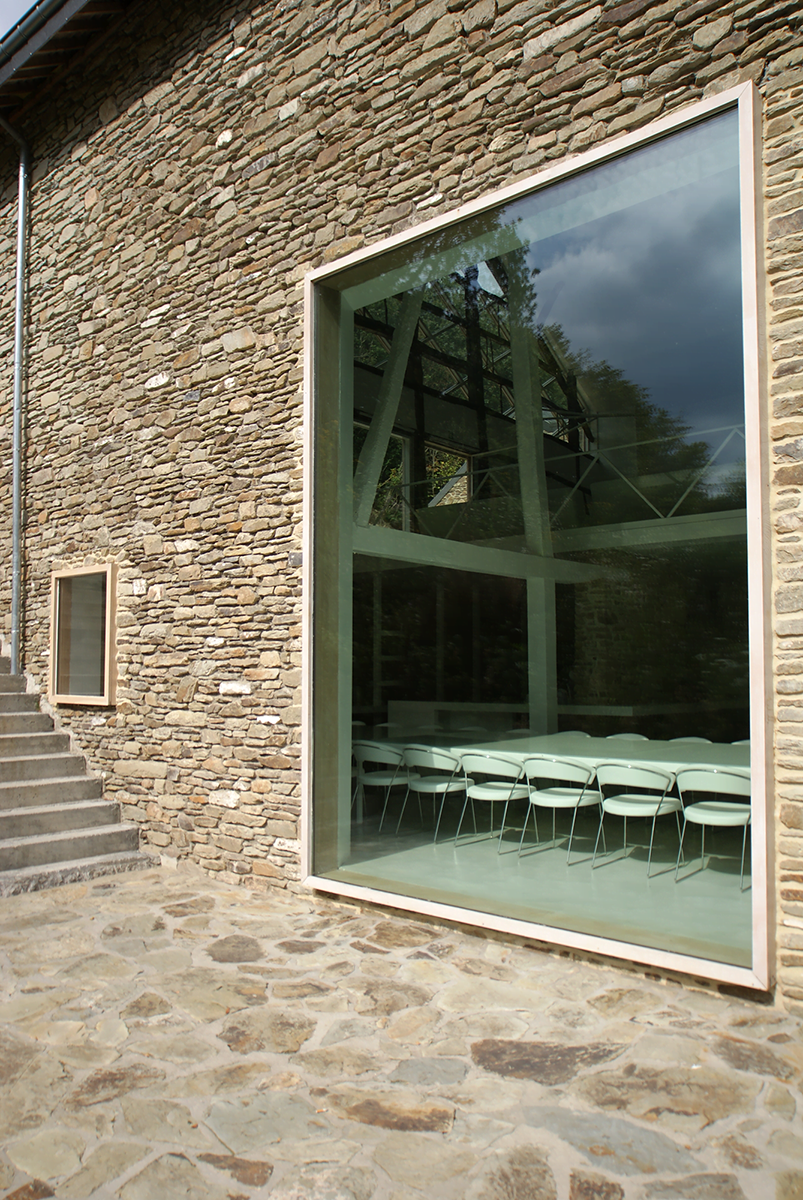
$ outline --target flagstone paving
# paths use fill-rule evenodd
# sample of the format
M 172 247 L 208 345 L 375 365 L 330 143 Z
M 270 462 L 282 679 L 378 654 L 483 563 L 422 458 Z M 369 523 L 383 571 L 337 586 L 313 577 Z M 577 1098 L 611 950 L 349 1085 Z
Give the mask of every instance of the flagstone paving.
M 800 1019 L 769 1006 L 453 929 L 323 898 L 248 892 L 187 869 L 158 869 L 0 900 L 0 1195 L 8 1200 L 48 1197 L 119 1200 L 403 1200 L 421 1196 L 457 1200 L 803 1200 L 803 1042 Z

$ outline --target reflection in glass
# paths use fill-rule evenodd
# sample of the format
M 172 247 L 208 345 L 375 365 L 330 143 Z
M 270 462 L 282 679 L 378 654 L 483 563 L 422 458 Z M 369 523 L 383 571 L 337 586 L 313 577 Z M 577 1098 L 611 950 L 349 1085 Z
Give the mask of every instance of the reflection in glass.
M 528 806 L 511 806 L 499 854 L 479 811 L 476 835 L 449 846 L 460 808 L 447 791 L 439 842 L 432 843 L 433 814 L 408 803 L 396 836 L 378 835 L 376 795 L 361 785 L 348 792 L 349 735 L 362 739 L 570 756 L 583 750 L 590 762 L 612 757 L 610 735 L 641 734 L 641 758 L 675 768 L 686 762 L 748 770 L 750 747 L 730 744 L 749 737 L 745 464 L 737 118 L 735 111 L 715 117 L 352 269 L 338 279 L 341 343 L 350 347 L 341 375 L 340 425 L 352 466 L 339 485 L 339 507 L 352 541 L 338 567 L 340 684 L 350 692 L 352 729 L 342 726 L 333 751 L 338 770 L 318 751 L 319 779 L 340 779 L 337 813 L 320 801 L 315 850 L 318 871 L 365 885 L 738 964 L 750 961 L 750 896 L 734 888 L 728 829 L 718 831 L 717 869 L 673 880 L 679 837 L 675 822 L 663 821 L 653 856 L 668 868 L 647 882 L 641 869 L 647 850 L 637 844 L 591 873 L 589 855 L 568 869 L 564 851 L 570 825 L 558 813 L 554 840 L 527 833 L 521 854 L 515 853 Z M 578 815 L 575 844 L 594 845 L 598 811 L 586 805 Z M 319 531 L 333 516 L 319 510 Z

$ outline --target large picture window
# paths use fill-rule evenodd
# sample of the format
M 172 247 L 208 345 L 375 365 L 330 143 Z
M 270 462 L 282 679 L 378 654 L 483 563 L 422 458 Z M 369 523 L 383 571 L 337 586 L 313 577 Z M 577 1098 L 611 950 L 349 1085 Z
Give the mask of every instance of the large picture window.
M 747 538 L 759 485 L 746 469 L 746 445 L 757 433 L 757 396 L 745 363 L 745 338 L 754 339 L 755 267 L 744 250 L 753 230 L 738 104 L 732 99 L 701 108 L 511 196 L 315 278 L 313 287 L 314 493 L 311 875 L 320 886 L 460 915 L 630 957 L 636 945 L 645 958 L 754 982 L 762 973 L 754 938 L 754 909 L 764 885 L 760 704 L 751 721 L 751 682 L 763 649 L 750 629 L 750 598 L 761 608 L 761 549 Z

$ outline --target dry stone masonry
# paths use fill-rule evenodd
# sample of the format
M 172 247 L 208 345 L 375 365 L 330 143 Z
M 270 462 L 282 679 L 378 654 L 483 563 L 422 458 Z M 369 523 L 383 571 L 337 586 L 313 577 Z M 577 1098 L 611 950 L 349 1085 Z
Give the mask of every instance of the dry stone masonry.
M 47 689 L 50 570 L 113 561 L 118 565 L 117 702 L 113 710 L 61 706 L 58 717 L 153 850 L 195 862 L 227 879 L 295 888 L 299 881 L 303 277 L 318 266 L 744 80 L 757 83 L 764 107 L 768 378 L 774 470 L 772 493 L 777 758 L 779 977 L 787 1003 L 803 1010 L 803 755 L 803 27 L 798 6 L 781 0 L 628 0 L 619 4 L 533 0 L 358 0 L 334 4 L 152 0 L 138 7 L 101 57 L 59 83 L 19 119 L 33 145 L 34 173 L 28 333 L 24 663 L 32 682 Z M 15 148 L 3 145 L 0 354 L 11 362 L 16 182 Z M 11 371 L 2 379 L 2 470 L 9 495 Z M 5 571 L 0 599 L 8 623 L 11 576 Z M 9 520 L 0 533 L 3 562 L 10 563 Z

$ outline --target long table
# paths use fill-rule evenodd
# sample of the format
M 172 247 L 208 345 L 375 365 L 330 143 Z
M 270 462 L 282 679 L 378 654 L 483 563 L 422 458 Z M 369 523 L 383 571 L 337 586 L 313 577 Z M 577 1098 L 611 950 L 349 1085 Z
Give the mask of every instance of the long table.
M 546 755 L 574 760 L 596 767 L 603 763 L 629 763 L 655 767 L 671 773 L 690 766 L 708 767 L 746 774 L 750 773 L 750 746 L 719 743 L 599 738 L 566 732 L 543 735 L 517 737 L 488 742 L 456 745 L 450 748 L 450 752 L 458 756 L 471 750 L 501 754 L 521 760 L 532 755 Z

